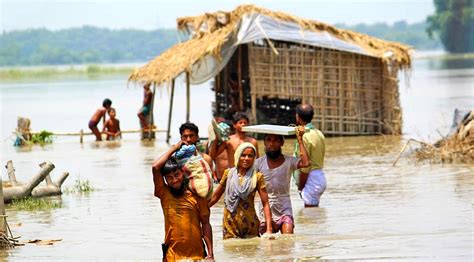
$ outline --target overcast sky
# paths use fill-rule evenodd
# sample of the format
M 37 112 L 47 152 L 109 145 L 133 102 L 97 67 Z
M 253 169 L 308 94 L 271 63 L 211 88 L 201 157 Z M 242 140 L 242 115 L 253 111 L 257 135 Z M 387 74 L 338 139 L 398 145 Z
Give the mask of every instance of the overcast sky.
M 145 29 L 149 30 L 159 28 L 176 28 L 175 22 L 177 17 L 198 15 L 205 12 L 213 12 L 219 10 L 230 11 L 240 4 L 249 3 L 275 10 L 287 12 L 301 17 L 320 21 L 332 24 L 339 23 L 353 24 L 362 23 L 372 24 L 378 22 L 392 23 L 397 21 L 405 20 L 409 23 L 424 21 L 426 17 L 434 12 L 434 6 L 432 0 L 261 0 L 249 1 L 227 0 L 171 0 L 166 1 L 156 0 L 51 0 L 0 0 L 1 30 L 7 31 L 30 28 L 39 28 L 58 29 L 88 25 L 118 29 L 126 28 Z

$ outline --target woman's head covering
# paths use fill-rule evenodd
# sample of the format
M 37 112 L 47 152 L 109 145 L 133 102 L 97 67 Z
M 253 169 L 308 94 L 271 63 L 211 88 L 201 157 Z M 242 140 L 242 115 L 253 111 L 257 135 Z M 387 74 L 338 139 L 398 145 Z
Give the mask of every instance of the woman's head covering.
M 255 153 L 256 153 L 256 149 L 254 145 L 248 142 L 243 142 L 245 143 L 240 144 L 237 148 L 234 154 L 234 164 L 237 168 L 239 161 L 239 160 L 244 150 L 248 148 L 252 148 L 254 152 Z

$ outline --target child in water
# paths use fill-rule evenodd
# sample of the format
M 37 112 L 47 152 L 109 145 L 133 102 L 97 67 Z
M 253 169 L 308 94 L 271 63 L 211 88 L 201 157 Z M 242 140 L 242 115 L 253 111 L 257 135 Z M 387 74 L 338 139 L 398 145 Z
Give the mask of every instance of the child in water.
M 118 119 L 116 119 L 116 112 L 114 108 L 110 108 L 108 112 L 110 118 L 105 123 L 103 128 L 102 133 L 106 134 L 107 136 L 106 140 L 110 141 L 117 140 L 122 137 L 121 136 L 120 123 Z
M 91 118 L 89 122 L 88 126 L 96 138 L 96 141 L 102 141 L 101 134 L 98 129 L 97 126 L 101 119 L 103 119 L 104 126 L 105 128 L 105 124 L 106 112 L 111 108 L 112 102 L 110 99 L 106 98 L 103 102 L 102 107 L 96 110 L 96 111 Z

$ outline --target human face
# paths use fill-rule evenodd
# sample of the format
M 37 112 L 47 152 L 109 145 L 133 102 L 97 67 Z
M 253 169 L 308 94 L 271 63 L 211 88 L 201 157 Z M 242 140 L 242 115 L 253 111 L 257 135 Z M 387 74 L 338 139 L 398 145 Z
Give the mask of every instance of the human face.
M 242 153 L 239 159 L 239 167 L 243 168 L 244 169 L 249 169 L 253 165 L 255 158 L 255 153 L 253 149 L 251 148 L 246 148 Z
M 110 118 L 114 119 L 116 115 L 116 114 L 115 110 L 109 110 L 109 114 Z
M 174 173 L 170 173 L 164 176 L 169 186 L 173 188 L 178 189 L 180 188 L 182 183 L 183 183 L 184 176 L 181 170 L 179 169 L 177 169 Z
M 247 126 L 249 124 L 247 120 L 244 118 L 242 119 L 241 119 L 237 122 L 234 124 L 234 129 L 239 132 L 243 131 L 242 130 L 242 127 Z
M 181 135 L 181 140 L 187 145 L 196 144 L 199 139 L 198 135 L 193 131 L 189 129 L 185 129 Z
M 275 151 L 280 150 L 284 143 L 282 139 L 281 140 L 281 136 L 272 134 L 269 134 L 265 136 L 264 144 L 265 148 L 265 151 Z

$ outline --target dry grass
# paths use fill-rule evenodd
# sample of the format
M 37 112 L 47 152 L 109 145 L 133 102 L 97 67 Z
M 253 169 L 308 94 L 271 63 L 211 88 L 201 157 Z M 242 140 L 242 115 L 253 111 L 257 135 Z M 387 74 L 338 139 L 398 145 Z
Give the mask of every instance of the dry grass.
M 445 140 L 437 147 L 433 145 L 422 143 L 420 148 L 414 151 L 413 157 L 416 161 L 421 162 L 427 161 L 431 163 L 474 163 L 474 139 L 468 139 L 460 140 L 455 137 L 451 139 Z

